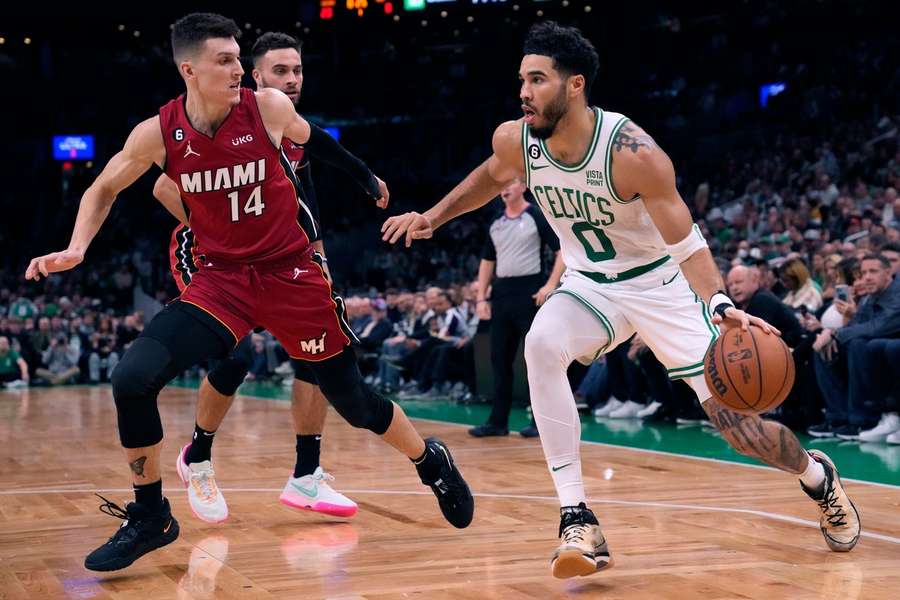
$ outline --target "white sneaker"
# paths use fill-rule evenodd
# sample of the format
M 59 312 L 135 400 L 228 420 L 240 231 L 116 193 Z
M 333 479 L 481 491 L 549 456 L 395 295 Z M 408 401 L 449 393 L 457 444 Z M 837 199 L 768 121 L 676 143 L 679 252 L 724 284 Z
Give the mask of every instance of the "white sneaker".
M 653 415 L 662 407 L 662 403 L 658 401 L 654 400 L 648 405 L 639 411 L 636 416 L 642 419 L 647 418 Z
M 228 518 L 228 509 L 225 499 L 217 487 L 214 472 L 209 461 L 188 464 L 184 461 L 190 444 L 183 447 L 177 459 L 176 470 L 182 482 L 188 491 L 189 504 L 196 517 L 206 522 L 213 523 L 222 523 Z
M 28 385 L 23 379 L 17 379 L 12 381 L 5 384 L 8 389 L 19 389 L 28 387 Z
M 644 409 L 644 405 L 638 403 L 630 400 L 628 400 L 618 408 L 612 411 L 608 415 L 608 417 L 614 419 L 629 419 L 636 418 L 641 410 Z
M 356 514 L 358 508 L 357 504 L 342 494 L 332 489 L 328 483 L 335 478 L 324 471 L 320 466 L 312 475 L 306 475 L 299 478 L 289 477 L 279 499 L 281 503 L 291 507 L 339 517 L 351 517 Z
M 614 396 L 610 396 L 610 397 L 607 403 L 601 407 L 596 408 L 593 413 L 595 417 L 608 417 L 611 412 L 621 407 L 624 403 L 619 400 Z
M 884 413 L 877 426 L 868 430 L 859 432 L 859 442 L 882 442 L 886 440 L 888 436 L 896 432 L 900 431 L 900 416 L 896 413 Z
M 889 444 L 900 444 L 900 431 L 896 431 L 898 432 L 893 433 L 886 438 L 885 441 Z
M 294 371 L 293 367 L 290 361 L 285 361 L 276 367 L 274 371 L 277 374 L 284 377 L 289 377 L 293 380 Z

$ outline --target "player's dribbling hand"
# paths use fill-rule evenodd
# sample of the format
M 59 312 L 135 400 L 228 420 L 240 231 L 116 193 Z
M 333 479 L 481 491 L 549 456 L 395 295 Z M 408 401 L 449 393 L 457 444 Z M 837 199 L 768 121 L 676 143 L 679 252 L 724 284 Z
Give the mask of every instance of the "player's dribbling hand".
M 25 273 L 26 280 L 31 279 L 38 282 L 42 276 L 47 277 L 50 273 L 68 270 L 73 268 L 82 262 L 84 258 L 83 252 L 68 249 L 62 251 L 49 254 L 32 259 Z
M 400 238 L 405 236 L 405 246 L 410 247 L 413 239 L 427 239 L 432 237 L 433 233 L 433 229 L 431 223 L 428 218 L 421 214 L 416 212 L 409 212 L 407 213 L 389 218 L 383 225 L 381 229 L 383 234 L 382 239 L 392 244 L 396 243 Z
M 376 176 L 375 179 L 377 180 L 380 193 L 380 197 L 376 201 L 376 206 L 382 209 L 388 208 L 389 200 L 389 192 L 386 183 L 382 180 Z
M 771 333 L 780 336 L 781 332 L 776 328 L 760 318 L 749 314 L 735 307 L 730 307 L 725 310 L 725 316 L 724 320 L 719 314 L 714 314 L 712 318 L 712 322 L 717 325 L 721 325 L 725 330 L 738 326 L 746 332 L 750 325 L 754 325 L 763 330 L 766 334 Z

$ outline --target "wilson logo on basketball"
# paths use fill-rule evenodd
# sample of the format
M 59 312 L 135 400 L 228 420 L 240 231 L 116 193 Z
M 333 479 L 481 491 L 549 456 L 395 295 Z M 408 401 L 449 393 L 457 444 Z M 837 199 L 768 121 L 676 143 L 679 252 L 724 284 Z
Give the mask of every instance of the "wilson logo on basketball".
M 722 396 L 728 392 L 728 388 L 721 377 L 716 360 L 716 346 L 714 343 L 708 354 L 707 374 L 709 382 L 719 395 Z
M 253 141 L 253 134 L 249 134 L 232 139 L 232 144 L 236 146 L 241 144 L 248 143 Z

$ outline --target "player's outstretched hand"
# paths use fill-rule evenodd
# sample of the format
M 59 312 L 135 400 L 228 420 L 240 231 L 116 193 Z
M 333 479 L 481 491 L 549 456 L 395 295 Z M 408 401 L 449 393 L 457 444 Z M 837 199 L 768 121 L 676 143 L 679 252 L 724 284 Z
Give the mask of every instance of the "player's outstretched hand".
M 67 249 L 59 252 L 52 253 L 32 259 L 25 273 L 26 280 L 31 279 L 38 282 L 42 276 L 47 277 L 50 273 L 68 270 L 73 268 L 82 262 L 84 258 L 84 253 L 77 251 Z
M 754 325 L 760 328 L 767 334 L 771 333 L 780 336 L 781 332 L 776 328 L 760 318 L 749 314 L 735 307 L 730 307 L 725 310 L 725 318 L 718 314 L 714 314 L 712 320 L 714 324 L 719 325 L 726 329 L 734 327 L 741 327 L 744 331 L 748 330 L 750 325 Z
M 380 193 L 380 197 L 376 201 L 376 206 L 382 209 L 388 208 L 389 200 L 389 191 L 385 182 L 376 176 L 375 179 L 377 180 Z
M 427 239 L 432 237 L 433 233 L 432 225 L 428 218 L 421 214 L 416 212 L 410 212 L 389 218 L 383 225 L 381 229 L 383 234 L 382 239 L 392 244 L 396 243 L 400 238 L 405 236 L 405 246 L 410 247 L 413 239 Z

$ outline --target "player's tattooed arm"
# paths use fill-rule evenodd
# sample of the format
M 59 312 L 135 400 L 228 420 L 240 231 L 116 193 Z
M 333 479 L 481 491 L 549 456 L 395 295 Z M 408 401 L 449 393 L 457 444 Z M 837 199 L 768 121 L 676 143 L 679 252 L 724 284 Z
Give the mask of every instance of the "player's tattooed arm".
M 641 128 L 634 123 L 629 121 L 620 128 L 613 140 L 614 149 L 618 152 L 629 151 L 636 154 L 640 148 L 653 149 L 658 147 L 652 137 Z
M 723 406 L 712 397 L 704 403 L 703 407 L 709 416 L 711 421 L 730 445 L 741 454 L 758 459 L 771 466 L 792 473 L 803 473 L 808 463 L 808 456 L 795 435 L 780 423 L 764 420 L 757 416 L 738 413 Z
M 145 464 L 147 460 L 147 456 L 142 456 L 137 459 L 129 463 L 130 468 L 134 474 L 140 477 L 146 477 L 144 473 L 145 468 Z

